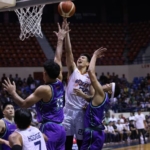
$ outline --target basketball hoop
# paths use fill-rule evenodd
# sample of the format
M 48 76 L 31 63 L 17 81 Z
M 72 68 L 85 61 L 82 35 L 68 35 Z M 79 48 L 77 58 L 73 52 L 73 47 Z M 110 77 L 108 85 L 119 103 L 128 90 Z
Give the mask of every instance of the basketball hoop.
M 42 38 L 43 36 L 41 29 L 41 23 L 43 11 L 44 6 L 45 8 L 45 3 L 44 5 L 33 6 L 26 8 L 20 8 L 15 10 L 16 13 L 18 17 L 20 23 L 20 27 L 21 31 L 20 36 L 19 36 L 22 41 L 26 39 L 26 38 L 33 37 L 33 36 L 40 37 Z

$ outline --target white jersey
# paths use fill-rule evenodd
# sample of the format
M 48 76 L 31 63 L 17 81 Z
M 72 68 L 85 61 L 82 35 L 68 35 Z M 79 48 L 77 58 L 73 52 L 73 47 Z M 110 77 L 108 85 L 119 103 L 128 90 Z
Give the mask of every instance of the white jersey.
M 47 150 L 45 142 L 42 134 L 39 129 L 38 129 L 35 127 L 31 126 L 25 130 L 20 130 L 18 129 L 14 131 L 18 133 L 21 135 L 23 143 L 23 149 L 21 150 Z
M 144 129 L 145 127 L 144 123 L 145 119 L 145 116 L 142 114 L 139 115 L 138 113 L 136 116 L 135 114 L 136 127 L 138 129 Z
M 80 71 L 76 68 L 71 75 L 69 79 L 67 89 L 66 87 L 65 98 L 66 102 L 65 107 L 67 107 L 68 109 L 68 107 L 72 109 L 72 108 L 77 109 L 82 109 L 82 108 L 87 102 L 81 97 L 75 95 L 74 93 L 74 89 L 78 89 L 82 90 L 85 94 L 89 95 L 90 91 L 89 92 L 91 83 L 88 73 L 82 74 L 81 75 Z

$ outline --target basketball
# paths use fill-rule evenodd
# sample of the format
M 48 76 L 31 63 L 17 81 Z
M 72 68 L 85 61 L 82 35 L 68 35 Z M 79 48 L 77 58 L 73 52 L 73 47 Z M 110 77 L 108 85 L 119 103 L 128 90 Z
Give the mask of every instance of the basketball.
M 74 15 L 76 7 L 75 9 L 75 7 L 74 3 L 70 1 L 66 1 L 64 2 L 60 2 L 58 6 L 58 10 L 59 14 L 63 17 L 68 18 Z

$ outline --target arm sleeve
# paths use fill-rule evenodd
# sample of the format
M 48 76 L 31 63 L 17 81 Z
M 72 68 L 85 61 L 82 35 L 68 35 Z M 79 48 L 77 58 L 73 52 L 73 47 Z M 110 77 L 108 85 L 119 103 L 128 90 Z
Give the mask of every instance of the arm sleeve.
M 22 146 L 18 145 L 14 145 L 11 150 L 22 150 Z

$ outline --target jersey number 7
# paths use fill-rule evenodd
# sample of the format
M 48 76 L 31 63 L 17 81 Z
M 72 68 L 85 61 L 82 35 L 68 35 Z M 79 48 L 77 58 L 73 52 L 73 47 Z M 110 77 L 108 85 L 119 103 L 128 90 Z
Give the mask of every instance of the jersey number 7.
M 41 150 L 41 141 L 38 141 L 33 144 L 36 146 L 38 145 L 39 146 L 39 150 Z

